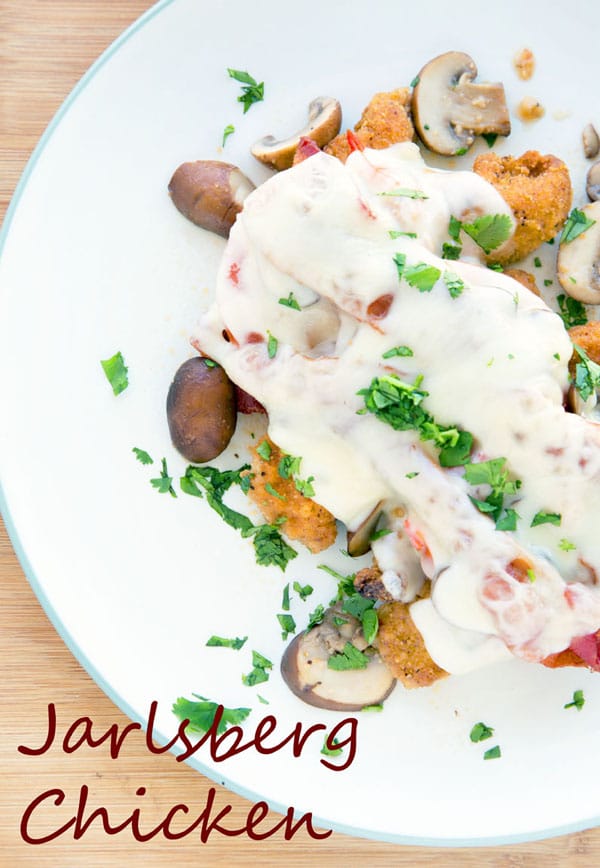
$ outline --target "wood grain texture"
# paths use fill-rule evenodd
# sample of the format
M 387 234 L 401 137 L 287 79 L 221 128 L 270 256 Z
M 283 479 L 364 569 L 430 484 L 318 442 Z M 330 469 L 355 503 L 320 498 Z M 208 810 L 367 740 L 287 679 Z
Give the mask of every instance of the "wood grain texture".
M 60 640 L 33 594 L 14 555 L 4 528 L 0 525 L 0 658 L 2 662 L 0 829 L 0 866 L 54 866 L 58 868 L 122 866 L 262 865 L 266 866 L 318 864 L 322 866 L 357 864 L 372 866 L 460 866 L 464 868 L 554 868 L 589 868 L 600 864 L 600 829 L 544 842 L 507 847 L 472 850 L 419 849 L 371 842 L 335 834 L 324 841 L 313 841 L 304 832 L 287 843 L 281 834 L 258 844 L 245 837 L 225 838 L 214 833 L 204 845 L 193 835 L 175 842 L 158 838 L 143 844 L 135 842 L 127 830 L 111 838 L 95 825 L 77 842 L 67 835 L 40 847 L 24 844 L 19 835 L 20 818 L 30 800 L 46 789 L 61 787 L 72 805 L 83 783 L 90 788 L 90 804 L 106 806 L 114 823 L 125 819 L 140 802 L 135 789 L 146 786 L 143 818 L 148 827 L 160 821 L 175 803 L 188 804 L 193 817 L 205 804 L 212 782 L 185 766 L 179 766 L 171 755 L 151 757 L 138 733 L 133 735 L 117 760 L 111 760 L 106 747 L 66 755 L 56 748 L 39 757 L 26 757 L 16 751 L 19 744 L 34 746 L 44 738 L 47 702 L 55 702 L 60 730 L 82 715 L 90 716 L 99 733 L 115 722 L 124 727 L 128 721 L 94 684 Z M 63 99 L 102 50 L 151 4 L 139 0 L 0 0 L 0 218 L 3 214 L 32 149 Z M 230 826 L 241 827 L 251 804 L 217 786 L 216 809 L 231 805 Z M 50 809 L 37 827 L 40 834 L 53 828 Z M 368 794 L 357 793 L 356 798 L 368 798 Z

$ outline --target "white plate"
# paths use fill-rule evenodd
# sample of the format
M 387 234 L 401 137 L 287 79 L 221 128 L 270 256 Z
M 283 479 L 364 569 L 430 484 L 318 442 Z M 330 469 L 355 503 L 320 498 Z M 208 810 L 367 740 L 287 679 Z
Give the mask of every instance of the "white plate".
M 198 3 L 192 0 L 159 3 L 102 57 L 62 108 L 32 159 L 6 221 L 1 272 L 0 366 L 3 398 L 2 455 L 3 506 L 11 535 L 31 583 L 64 640 L 111 698 L 133 718 L 145 720 L 152 699 L 159 700 L 158 730 L 165 740 L 177 731 L 170 708 L 174 698 L 195 692 L 232 706 L 251 705 L 248 733 L 266 712 L 275 713 L 282 738 L 296 721 L 334 724 L 340 716 L 307 707 L 286 691 L 277 671 L 256 690 L 240 684 L 254 648 L 277 662 L 283 648 L 277 619 L 284 582 L 300 579 L 319 588 L 305 605 L 294 599 L 292 613 L 301 626 L 316 603 L 329 600 L 334 585 L 311 559 L 296 559 L 285 573 L 255 566 L 252 548 L 196 498 L 159 495 L 147 482 L 157 472 L 134 461 L 132 446 L 146 449 L 178 476 L 185 464 L 170 446 L 163 405 L 173 371 L 190 353 L 187 339 L 208 299 L 223 242 L 186 222 L 171 205 L 165 190 L 172 170 L 183 160 L 222 157 L 237 163 L 259 183 L 267 174 L 248 154 L 248 144 L 266 132 L 284 133 L 301 126 L 308 101 L 320 92 L 340 97 L 350 124 L 374 92 L 407 84 L 427 59 L 453 47 L 472 53 L 484 78 L 504 81 L 511 109 L 527 93 L 538 97 L 546 108 L 546 118 L 526 128 L 518 122 L 504 152 L 536 148 L 562 156 L 572 166 L 576 205 L 583 203 L 581 129 L 591 119 L 600 127 L 596 94 L 599 69 L 597 3 L 575 0 L 569 5 L 533 0 L 492 7 L 476 2 L 327 2 L 304 8 L 272 2 Z M 319 764 L 321 741 L 316 736 L 298 759 L 287 748 L 267 758 L 252 751 L 219 765 L 205 751 L 193 763 L 200 771 L 254 800 L 265 796 L 274 808 L 311 811 L 322 825 L 355 834 L 399 842 L 456 845 L 518 841 L 576 830 L 600 823 L 600 677 L 574 670 L 552 671 L 515 662 L 470 676 L 453 678 L 424 691 L 396 690 L 382 714 L 360 715 L 357 758 L 346 772 L 333 773 Z M 225 67 L 247 69 L 266 83 L 266 99 L 243 116 Z M 131 370 L 129 390 L 114 398 L 98 364 L 121 349 Z M 517 80 L 511 58 L 524 44 L 533 48 L 539 65 L 531 83 Z M 241 652 L 203 647 L 210 634 L 251 636 Z M 494 742 L 470 744 L 469 728 L 480 719 L 496 728 Z M 586 706 L 581 712 L 562 708 L 576 688 L 585 690 Z M 482 751 L 492 743 L 501 744 L 502 759 L 484 763 Z M 224 126 L 237 126 L 222 155 L 219 146 Z M 349 562 L 326 553 L 320 560 L 350 570 Z

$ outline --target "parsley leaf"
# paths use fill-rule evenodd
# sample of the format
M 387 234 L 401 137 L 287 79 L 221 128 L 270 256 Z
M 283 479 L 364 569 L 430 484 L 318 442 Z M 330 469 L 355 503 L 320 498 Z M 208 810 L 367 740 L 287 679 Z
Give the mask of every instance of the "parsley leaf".
M 289 611 L 290 607 L 290 594 L 289 583 L 287 583 L 284 588 L 282 594 L 282 602 L 281 606 L 284 611 Z
M 406 262 L 406 255 L 401 253 L 394 254 L 393 260 L 396 265 L 397 273 L 399 281 L 402 278 Z
M 574 343 L 574 347 L 579 357 L 575 370 L 575 378 L 573 382 L 583 401 L 587 401 L 600 387 L 600 366 L 590 359 L 587 353 L 578 345 Z
M 337 756 L 342 754 L 342 749 L 336 746 L 338 745 L 338 741 L 334 736 L 332 744 L 334 745 L 333 749 L 328 747 L 328 735 L 324 740 L 323 746 L 321 750 L 321 754 L 328 756 Z
M 241 638 L 225 638 L 214 635 L 207 640 L 206 645 L 208 647 L 227 647 L 236 650 L 241 649 L 247 640 L 248 636 Z
M 501 750 L 499 744 L 485 751 L 483 758 L 485 760 L 489 760 L 501 757 Z
M 223 129 L 222 146 L 224 147 L 227 140 L 229 136 L 235 132 L 235 127 L 232 125 L 228 125 Z
M 294 296 L 292 292 L 290 292 L 287 298 L 280 298 L 278 301 L 279 304 L 295 310 L 300 311 L 301 309 L 300 305 Z
M 477 743 L 492 737 L 494 729 L 481 722 L 477 722 L 472 728 L 470 734 L 470 739 L 472 743 Z
M 568 552 L 576 550 L 576 546 L 572 542 L 565 538 L 562 538 L 559 543 L 558 546 L 559 549 L 565 552 Z
M 417 233 L 413 232 L 409 232 L 396 230 L 389 230 L 388 232 L 390 239 L 396 239 L 401 237 L 405 237 L 413 239 L 418 238 Z
M 280 460 L 278 467 L 278 472 L 281 478 L 288 479 L 294 476 L 294 474 L 298 473 L 300 468 L 301 458 L 287 454 L 284 454 Z
M 309 630 L 321 623 L 323 621 L 325 614 L 325 609 L 323 605 L 319 604 L 313 612 L 309 614 L 309 619 L 308 624 L 306 629 Z
M 264 438 L 260 443 L 256 449 L 257 454 L 266 461 L 270 460 L 272 453 L 272 448 L 268 440 Z
M 584 212 L 576 208 L 574 208 L 569 215 L 565 223 L 559 242 L 559 244 L 568 244 L 596 223 L 595 220 L 587 218 Z
M 296 630 L 296 624 L 294 619 L 291 615 L 287 614 L 277 614 L 277 618 L 282 629 L 282 640 L 286 640 L 289 634 L 294 634 Z
M 326 572 L 338 581 L 338 585 L 336 597 L 331 600 L 330 605 L 332 605 L 341 600 L 346 596 L 352 595 L 355 591 L 354 583 L 355 573 L 349 574 L 345 576 L 339 573 L 332 568 L 324 564 L 319 564 L 318 568 Z
M 441 275 L 441 271 L 434 266 L 422 262 L 411 266 L 405 267 L 403 276 L 407 283 L 421 292 L 430 292 L 438 281 Z
M 561 514 L 542 511 L 538 511 L 533 518 L 530 526 L 533 527 L 547 523 L 558 526 L 561 524 Z
M 268 356 L 271 360 L 274 358 L 277 352 L 278 346 L 278 339 L 275 337 L 268 331 L 268 337 L 267 348 Z
M 508 471 L 503 468 L 507 460 L 503 457 L 472 464 L 465 464 L 465 480 L 470 484 L 475 486 L 486 484 L 490 486 L 491 492 L 484 501 L 470 496 L 471 501 L 482 513 L 487 514 L 495 521 L 497 530 L 511 531 L 516 529 L 517 513 L 512 509 L 504 507 L 504 495 L 514 495 L 521 486 L 521 480 L 510 481 Z
M 394 357 L 412 357 L 414 354 L 412 350 L 408 347 L 403 345 L 394 347 L 382 354 L 382 358 L 387 359 Z
M 347 641 L 341 653 L 336 653 L 328 658 L 327 667 L 337 671 L 367 668 L 369 659 L 364 653 L 360 651 L 350 642 Z
M 463 223 L 462 228 L 475 242 L 487 254 L 501 246 L 510 236 L 513 226 L 511 218 L 506 214 L 497 214 L 495 215 L 485 215 L 478 217 L 471 223 Z
M 182 721 L 189 721 L 187 728 L 193 731 L 200 732 L 207 732 L 213 723 L 219 705 L 193 693 L 199 701 L 194 701 L 181 697 L 177 699 L 172 708 L 172 712 Z M 223 713 L 217 728 L 217 734 L 223 733 L 229 725 L 238 725 L 244 721 L 251 712 L 250 708 L 239 708 L 231 709 L 223 707 Z
M 285 542 L 275 525 L 262 525 L 256 532 L 253 541 L 256 553 L 256 560 L 259 565 L 278 565 L 283 572 L 289 561 L 297 557 L 297 551 Z
M 585 700 L 584 695 L 582 690 L 577 690 L 573 692 L 573 697 L 572 701 L 564 705 L 564 708 L 567 709 L 573 707 L 580 711 L 585 704 Z
M 286 501 L 286 497 L 276 490 L 270 483 L 265 483 L 265 490 L 271 495 L 282 501 Z
M 456 299 L 463 292 L 465 285 L 463 280 L 456 274 L 450 271 L 444 271 L 443 275 L 443 279 L 451 297 Z
M 134 446 L 132 450 L 133 451 L 138 461 L 145 465 L 152 464 L 153 460 L 149 454 L 145 451 Z
M 482 136 L 490 149 L 493 147 L 498 137 L 498 133 L 483 133 Z
M 294 479 L 294 483 L 297 490 L 304 496 L 309 498 L 315 496 L 315 491 L 312 483 L 315 477 L 311 476 L 304 480 L 296 478 Z
M 119 351 L 107 360 L 101 360 L 101 365 L 108 380 L 115 396 L 124 391 L 128 385 L 128 369 L 124 362 L 123 354 Z
M 457 244 L 452 244 L 445 241 L 442 246 L 442 258 L 449 260 L 458 260 L 462 251 L 462 246 Z
M 453 216 L 451 216 L 449 221 L 448 230 L 449 235 L 454 241 L 459 242 L 460 232 L 462 225 L 461 221 Z
M 177 497 L 176 493 L 172 485 L 172 478 L 168 474 L 166 459 L 163 457 L 161 463 L 162 465 L 160 477 L 156 478 L 150 480 L 151 485 L 157 489 L 159 493 L 169 493 L 173 497 Z
M 566 328 L 569 329 L 576 325 L 585 325 L 588 321 L 586 310 L 583 304 L 579 301 L 571 297 L 560 293 L 557 297 L 557 302 L 559 307 L 560 315 Z
M 298 582 L 294 581 L 293 585 L 293 589 L 300 597 L 303 602 L 312 594 L 314 590 L 312 586 L 308 584 L 303 586 Z
M 237 101 L 243 104 L 245 114 L 254 103 L 264 100 L 264 82 L 259 83 L 247 72 L 228 68 L 228 73 L 231 78 L 242 83 L 242 94 L 237 97 Z
M 242 675 L 242 683 L 246 686 L 251 686 L 268 681 L 270 672 L 266 671 L 273 669 L 273 663 L 254 649 L 252 652 L 252 659 L 253 669 L 246 675 Z

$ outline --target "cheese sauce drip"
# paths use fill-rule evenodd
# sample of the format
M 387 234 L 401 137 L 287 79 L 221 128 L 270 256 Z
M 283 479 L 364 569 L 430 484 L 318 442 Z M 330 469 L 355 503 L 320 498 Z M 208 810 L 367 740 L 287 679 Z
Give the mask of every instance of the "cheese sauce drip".
M 563 410 L 572 345 L 561 321 L 544 302 L 514 280 L 477 264 L 478 248 L 464 244 L 463 253 L 470 261 L 447 261 L 437 256 L 448 237 L 450 216 L 467 222 L 482 214 L 509 214 L 511 210 L 490 184 L 471 172 L 446 172 L 426 167 L 413 144 L 400 144 L 382 151 L 353 152 L 345 165 L 321 152 L 271 179 L 250 195 L 232 230 L 220 270 L 215 304 L 202 319 L 196 340 L 202 351 L 221 363 L 233 381 L 257 398 L 268 411 L 270 436 L 287 453 L 302 456 L 302 474 L 314 476 L 315 499 L 354 530 L 381 500 L 393 533 L 372 545 L 388 584 L 405 601 L 413 600 L 423 574 L 432 579 L 432 598 L 414 603 L 410 611 L 434 660 L 447 671 L 459 672 L 511 652 L 534 661 L 568 647 L 572 638 L 595 632 L 600 626 L 600 425 Z M 374 379 L 391 373 L 427 391 L 422 407 L 439 423 L 473 433 L 472 463 L 502 457 L 512 480 L 521 480 L 520 489 L 506 501 L 519 515 L 515 532 L 499 531 L 470 498 L 484 499 L 490 488 L 467 484 L 462 468 L 442 469 L 433 443 L 420 440 L 418 431 L 397 431 L 364 409 L 364 398 L 356 394 Z M 400 280 L 394 258 L 400 253 L 408 267 L 423 264 L 438 268 L 442 276 L 428 292 Z M 447 271 L 464 282 L 463 292 L 453 298 L 443 277 Z M 559 514 L 560 524 L 530 525 L 538 512 Z M 408 347 L 413 355 L 382 357 L 397 346 Z M 279 303 L 291 293 L 301 310 Z M 268 352 L 269 334 L 278 340 L 273 359 Z M 412 543 L 413 560 L 407 554 L 407 539 Z

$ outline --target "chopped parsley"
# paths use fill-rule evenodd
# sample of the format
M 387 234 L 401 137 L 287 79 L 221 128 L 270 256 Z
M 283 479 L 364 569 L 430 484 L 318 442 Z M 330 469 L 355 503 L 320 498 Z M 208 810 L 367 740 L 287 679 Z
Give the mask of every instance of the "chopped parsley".
M 486 142 L 490 150 L 494 145 L 498 137 L 498 133 L 485 133 L 481 136 Z
M 409 86 L 412 88 L 414 88 L 418 85 L 420 80 L 420 76 L 418 75 L 414 77 Z
M 135 455 L 137 460 L 141 462 L 144 465 L 152 464 L 153 460 L 149 454 L 145 451 L 134 446 L 132 450 Z
M 451 297 L 454 299 L 460 296 L 464 289 L 464 281 L 457 275 L 450 271 L 444 271 L 443 275 L 443 279 Z
M 600 366 L 590 359 L 587 353 L 578 345 L 574 343 L 574 347 L 580 359 L 576 362 L 575 375 L 573 382 L 583 401 L 587 401 L 600 387 Z
M 263 439 L 256 449 L 257 454 L 265 461 L 269 461 L 271 457 L 272 453 L 272 449 L 271 445 L 267 439 Z
M 285 502 L 286 497 L 276 490 L 270 483 L 265 483 L 265 490 L 270 494 L 280 500 Z
M 449 260 L 458 260 L 462 251 L 462 246 L 457 244 L 452 244 L 445 241 L 442 246 L 442 258 Z
M 365 407 L 357 412 L 361 414 L 368 412 L 372 413 L 396 430 L 414 430 L 419 431 L 421 439 L 433 441 L 440 451 L 439 458 L 441 466 L 447 467 L 463 465 L 469 460 L 473 439 L 471 434 L 451 426 L 443 427 L 438 425 L 421 405 L 429 393 L 420 388 L 421 376 L 411 386 L 394 375 L 374 378 L 368 388 L 360 390 L 357 394 L 364 397 Z
M 330 606 L 341 600 L 346 596 L 351 595 L 355 593 L 354 579 L 356 574 L 354 573 L 344 576 L 332 568 L 324 564 L 319 564 L 318 568 L 326 572 L 338 581 L 337 596 L 330 601 Z
M 550 524 L 560 526 L 561 522 L 561 514 L 542 511 L 538 511 L 533 518 L 530 526 L 533 527 L 544 524 Z
M 243 104 L 245 114 L 253 104 L 264 100 L 264 82 L 259 83 L 247 72 L 228 68 L 227 70 L 229 77 L 242 84 L 242 91 L 241 95 L 237 97 L 237 101 Z
M 312 483 L 315 477 L 311 476 L 304 480 L 296 478 L 295 477 L 294 482 L 296 488 L 303 496 L 308 497 L 315 497 L 315 491 Z
M 209 730 L 213 723 L 219 704 L 198 695 L 192 694 L 200 701 L 194 701 L 181 697 L 177 699 L 172 708 L 173 713 L 180 721 L 188 721 L 187 729 L 197 732 L 205 732 Z M 251 708 L 237 708 L 231 709 L 223 707 L 223 712 L 217 728 L 217 734 L 221 734 L 231 725 L 238 725 L 244 721 L 251 712 Z
M 353 591 L 344 601 L 342 605 L 342 611 L 351 615 L 360 621 L 364 637 L 368 645 L 372 644 L 377 634 L 379 625 L 377 612 L 374 608 L 375 601 L 368 599 Z
M 389 237 L 392 239 L 396 239 L 401 237 L 405 237 L 413 239 L 417 239 L 417 233 L 413 232 L 409 232 L 394 230 L 389 230 Z
M 293 292 L 290 292 L 287 298 L 280 298 L 278 301 L 279 304 L 295 310 L 300 311 L 301 309 L 300 305 L 294 296 Z
M 168 475 L 166 459 L 162 457 L 161 464 L 161 470 L 160 477 L 149 480 L 151 484 L 160 493 L 168 493 L 173 497 L 178 497 L 172 485 L 172 477 Z
M 482 722 L 478 722 L 472 727 L 469 738 L 473 743 L 477 743 L 492 737 L 494 730 L 493 728 L 488 726 Z
M 293 456 L 285 453 L 280 460 L 278 467 L 278 472 L 281 478 L 288 479 L 294 476 L 294 474 L 298 473 L 300 468 L 301 458 Z
M 540 268 L 542 265 L 540 258 L 536 256 L 534 259 L 534 265 L 536 268 Z
M 352 643 L 346 642 L 342 652 L 337 652 L 328 658 L 327 666 L 331 669 L 339 671 L 368 668 L 369 658 L 362 652 L 357 649 Z
M 382 528 L 375 531 L 370 535 L 370 541 L 375 541 L 388 535 L 392 533 L 392 530 L 389 528 Z
M 577 325 L 585 325 L 588 321 L 586 310 L 583 304 L 579 301 L 571 297 L 564 294 L 560 294 L 556 297 L 559 308 L 560 315 L 566 328 L 569 329 Z
M 101 365 L 104 371 L 106 377 L 111 386 L 115 396 L 124 391 L 128 385 L 128 369 L 124 361 L 123 354 L 119 351 L 107 360 L 101 360 Z
M 461 156 L 466 154 L 468 150 L 468 148 L 466 147 L 462 147 L 457 150 L 454 153 L 455 156 Z
M 381 192 L 377 195 L 387 197 L 404 197 L 416 200 L 418 199 L 425 200 L 429 198 L 426 194 L 419 190 L 408 188 L 397 188 L 390 191 Z
M 455 217 L 451 215 L 449 222 L 448 229 L 448 234 L 454 241 L 458 242 L 460 237 L 460 232 L 462 225 L 461 221 Z
M 411 479 L 417 477 L 419 474 L 419 472 L 418 472 L 412 471 L 414 472 L 409 472 L 405 474 L 405 476 L 407 479 Z
M 225 127 L 223 131 L 222 146 L 224 147 L 228 137 L 232 135 L 235 131 L 235 127 L 230 124 Z
M 562 538 L 559 543 L 558 546 L 559 549 L 565 552 L 568 552 L 576 550 L 576 546 L 572 542 L 565 538 Z
M 262 697 L 261 695 L 257 694 L 256 694 L 259 701 L 259 702 L 263 704 L 268 705 L 270 704 L 269 701 Z
M 312 594 L 314 590 L 312 586 L 308 584 L 303 586 L 298 582 L 294 581 L 293 585 L 293 589 L 300 597 L 303 602 Z
M 277 614 L 277 618 L 280 625 L 282 629 L 282 640 L 286 640 L 290 634 L 294 634 L 296 630 L 296 624 L 294 619 L 291 615 L 287 614 Z
M 277 338 L 273 336 L 269 331 L 268 333 L 267 352 L 270 359 L 274 358 L 277 352 L 278 346 L 278 342 Z
M 237 650 L 241 649 L 247 640 L 248 636 L 241 638 L 225 638 L 214 635 L 210 637 L 206 643 L 206 647 L 225 647 Z
M 483 758 L 485 760 L 489 760 L 501 757 L 501 750 L 499 745 L 497 745 L 485 751 Z
M 407 346 L 402 345 L 394 347 L 382 354 L 382 358 L 387 359 L 394 357 L 412 357 L 414 354 L 412 350 Z
M 560 237 L 559 244 L 568 244 L 596 223 L 596 221 L 587 217 L 584 212 L 576 208 L 574 208 L 569 215 L 564 225 L 562 233 Z
M 361 712 L 379 712 L 383 711 L 383 703 L 368 705 L 361 707 Z
M 268 680 L 270 673 L 266 670 L 271 670 L 273 666 L 272 662 L 258 652 L 254 650 L 252 652 L 252 661 L 253 669 L 246 675 L 242 675 L 242 683 L 246 686 L 253 686 L 257 684 L 262 683 Z
M 506 214 L 496 214 L 494 215 L 485 215 L 478 217 L 471 223 L 463 223 L 462 228 L 486 254 L 488 254 L 499 247 L 510 237 L 513 226 L 511 218 Z
M 334 736 L 332 744 L 334 745 L 333 749 L 328 747 L 328 735 L 324 740 L 323 746 L 321 750 L 321 754 L 328 756 L 337 756 L 342 754 L 342 749 L 336 746 L 340 743 L 338 741 Z
M 532 583 L 536 581 L 536 576 L 533 570 L 534 569 L 529 568 L 526 570 L 529 581 Z
M 504 467 L 506 459 L 502 457 L 481 462 L 465 464 L 465 480 L 471 485 L 477 486 L 483 484 L 489 485 L 491 490 L 488 496 L 483 500 L 470 496 L 470 500 L 482 513 L 487 514 L 494 520 L 497 529 L 506 531 L 515 530 L 518 516 L 514 509 L 504 507 L 504 496 L 515 494 L 522 484 L 520 480 L 509 481 L 509 473 Z
M 582 690 L 577 690 L 573 692 L 573 697 L 572 701 L 564 705 L 565 710 L 566 709 L 574 707 L 579 711 L 584 707 L 585 701 L 584 694 Z
M 289 561 L 297 557 L 297 552 L 290 545 L 286 543 L 275 525 L 270 525 L 266 524 L 259 527 L 256 531 L 253 541 L 256 553 L 256 560 L 259 565 L 278 565 L 283 572 Z
M 323 621 L 325 614 L 325 609 L 323 605 L 319 604 L 313 612 L 309 614 L 309 619 L 306 630 L 309 630 L 321 623 Z
M 543 282 L 545 287 L 548 287 L 552 285 L 553 284 L 553 280 L 551 279 L 544 279 L 544 281 Z
M 492 263 L 487 266 L 489 270 L 496 271 L 494 272 L 502 273 L 504 270 L 503 266 L 499 263 Z
M 289 611 L 290 607 L 290 592 L 289 583 L 287 583 L 284 588 L 282 594 L 282 602 L 281 606 L 284 611 Z
M 441 271 L 437 267 L 421 262 L 414 265 L 405 267 L 404 271 L 402 276 L 410 286 L 419 290 L 419 292 L 430 292 L 438 281 L 441 275 Z

